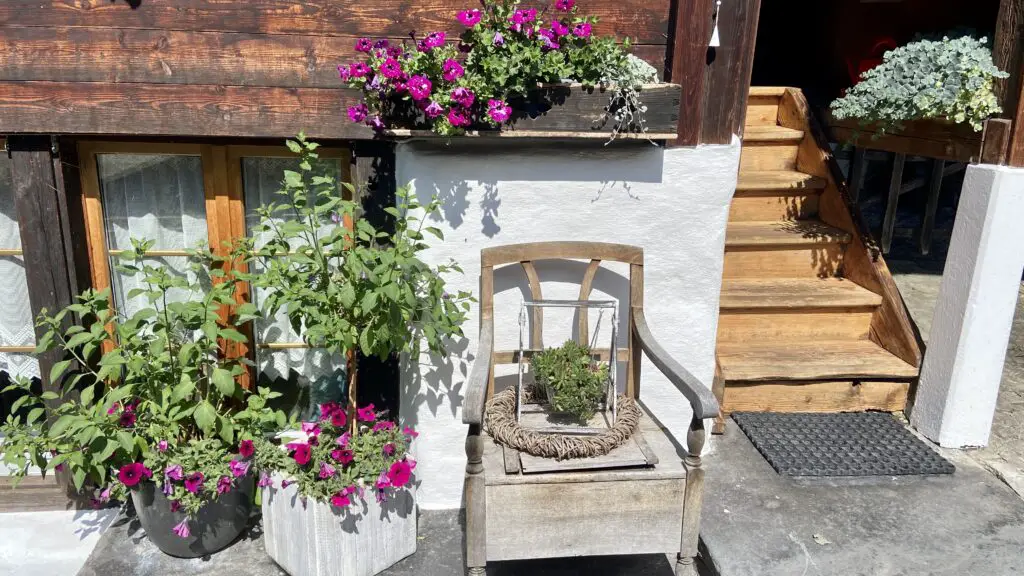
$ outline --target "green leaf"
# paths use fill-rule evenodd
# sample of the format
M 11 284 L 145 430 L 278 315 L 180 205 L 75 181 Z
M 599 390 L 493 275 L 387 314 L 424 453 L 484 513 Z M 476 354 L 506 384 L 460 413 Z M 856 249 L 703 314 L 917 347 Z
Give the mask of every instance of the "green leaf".
M 42 393 L 41 396 L 43 400 L 54 400 L 59 399 L 59 395 L 52 391 L 47 390 Z
M 58 382 L 61 376 L 71 364 L 72 360 L 62 360 L 62 361 L 55 362 L 50 371 L 49 378 L 49 382 L 54 383 Z
M 73 481 L 76 491 L 81 491 L 82 487 L 84 484 L 86 473 L 84 469 L 79 467 L 75 467 L 71 469 Z
M 296 154 L 300 154 L 302 152 L 302 148 L 300 144 L 292 140 L 287 140 L 286 143 L 287 146 L 290 151 Z
M 79 397 L 79 401 L 82 406 L 91 406 L 93 402 L 94 398 L 96 384 L 93 384 L 83 389 Z
M 233 396 L 236 388 L 236 383 L 230 371 L 220 368 L 215 368 L 211 379 L 218 390 L 223 395 L 229 397 Z
M 195 384 L 187 374 L 182 374 L 182 375 L 178 384 L 174 386 L 170 399 L 173 404 L 181 401 L 190 396 L 194 391 L 196 387 Z
M 210 433 L 217 417 L 216 409 L 208 402 L 204 400 L 197 406 L 193 415 L 195 421 L 198 427 L 206 434 Z
M 223 338 L 236 342 L 243 343 L 247 342 L 247 337 L 235 329 L 228 328 L 219 330 L 219 335 Z
M 38 407 L 32 409 L 28 414 L 26 421 L 27 424 L 31 424 L 35 423 L 38 419 L 44 415 L 45 411 L 44 407 Z
M 87 333 L 82 333 L 76 334 L 69 339 L 65 345 L 66 348 L 76 348 L 94 339 L 94 337 L 91 333 L 85 332 Z
M 132 434 L 124 430 L 120 430 L 116 432 L 117 440 L 121 447 L 129 457 L 133 454 L 134 442 L 134 438 Z
M 58 418 L 50 427 L 47 433 L 48 438 L 58 438 L 63 434 L 74 421 L 75 417 L 68 415 L 63 415 Z

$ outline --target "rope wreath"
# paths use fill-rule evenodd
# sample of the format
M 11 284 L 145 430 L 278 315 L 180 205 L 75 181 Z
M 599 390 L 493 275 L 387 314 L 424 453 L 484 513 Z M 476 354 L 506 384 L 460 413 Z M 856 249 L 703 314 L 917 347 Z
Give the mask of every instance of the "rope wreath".
M 521 427 L 515 416 L 516 408 L 515 390 L 510 388 L 492 396 L 486 405 L 485 416 L 486 429 L 498 444 L 524 452 L 534 456 L 561 460 L 602 456 L 629 440 L 639 425 L 641 412 L 634 399 L 619 395 L 617 419 L 611 428 L 597 435 L 584 436 L 543 433 Z

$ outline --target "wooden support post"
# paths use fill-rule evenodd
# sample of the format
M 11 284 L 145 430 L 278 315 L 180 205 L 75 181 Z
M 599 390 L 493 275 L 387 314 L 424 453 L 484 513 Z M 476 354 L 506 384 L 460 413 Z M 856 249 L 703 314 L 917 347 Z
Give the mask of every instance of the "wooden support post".
M 903 153 L 895 153 L 894 156 L 892 172 L 886 210 L 884 218 L 882 234 L 882 248 L 883 254 L 887 254 L 890 248 L 893 236 L 896 219 L 899 198 L 906 155 Z
M 73 302 L 75 290 L 75 279 L 69 266 L 74 261 L 68 213 L 62 174 L 58 177 L 55 145 L 49 136 L 10 136 L 7 141 L 11 165 L 11 173 L 24 257 L 26 264 L 26 277 L 32 314 L 36 317 L 44 308 L 53 314 Z M 44 390 L 59 391 L 61 382 L 50 382 L 49 375 L 52 365 L 64 358 L 60 349 L 37 355 Z M 70 478 L 64 473 L 57 473 L 58 484 L 68 488 L 71 486 Z M 60 404 L 60 400 L 49 400 L 46 407 L 53 409 Z M 37 340 L 42 337 L 45 330 L 37 328 Z M 65 320 L 65 329 L 73 320 L 69 315 Z
M 719 4 L 717 17 L 713 22 L 719 29 L 720 47 L 707 47 L 701 132 L 700 143 L 709 144 L 729 144 L 734 134 L 742 136 L 747 108 L 761 0 L 728 0 Z M 705 37 L 705 44 L 710 38 L 710 34 Z M 679 83 L 687 83 L 686 78 Z
M 851 199 L 854 203 L 858 202 L 860 193 L 864 183 L 867 164 L 866 154 L 867 150 L 859 146 L 854 148 L 854 152 L 850 170 L 849 183 L 848 187 Z
M 687 455 L 684 461 L 686 472 L 686 484 L 684 494 L 684 503 L 680 553 L 677 558 L 676 576 L 693 576 L 697 575 L 695 563 L 698 552 L 700 519 L 702 506 L 704 474 L 701 455 L 706 439 L 703 419 L 693 416 L 687 435 Z
M 938 159 L 934 159 L 931 173 L 928 198 L 926 204 L 920 235 L 919 243 L 922 254 L 927 255 L 930 251 L 932 240 L 937 209 L 942 185 L 945 161 Z
M 726 423 L 726 415 L 724 407 L 725 393 L 725 380 L 721 373 L 721 369 L 716 356 L 715 371 L 712 384 L 712 391 L 719 403 L 719 412 L 712 427 L 712 434 L 718 435 L 725 433 Z
M 677 146 L 694 146 L 701 143 L 701 130 L 704 105 L 707 46 L 712 30 L 713 0 L 673 0 L 670 17 L 671 23 L 669 43 L 671 47 L 668 80 L 682 86 L 678 119 L 678 138 L 671 144 Z
M 466 522 L 465 526 L 466 542 L 466 560 L 469 576 L 485 576 L 486 556 L 486 500 L 483 458 L 484 443 L 480 424 L 471 424 L 465 446 L 467 457 L 465 488 L 465 498 Z
M 1007 153 L 1007 163 L 1012 166 L 1024 166 L 1024 91 L 1024 0 L 1001 0 L 995 30 L 993 50 L 993 61 L 996 66 L 1010 74 L 1008 78 L 994 80 L 993 89 L 1003 109 L 1003 115 L 1015 119 Z
M 1009 142 L 1012 132 L 1012 120 L 992 118 L 985 121 L 982 139 L 980 156 L 978 162 L 982 164 L 1005 165 L 1007 161 Z

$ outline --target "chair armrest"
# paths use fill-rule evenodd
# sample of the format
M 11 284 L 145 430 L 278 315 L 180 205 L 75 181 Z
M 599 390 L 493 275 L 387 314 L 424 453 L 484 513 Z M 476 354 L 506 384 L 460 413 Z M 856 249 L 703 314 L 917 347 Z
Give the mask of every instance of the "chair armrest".
M 718 416 L 719 410 L 718 401 L 707 386 L 701 382 L 668 354 L 666 350 L 659 345 L 648 327 L 641 308 L 633 308 L 633 320 L 635 333 L 643 350 L 657 368 L 678 388 L 691 404 L 695 417 L 702 418 L 712 418 Z
M 493 319 L 484 319 L 481 323 L 479 335 L 479 342 L 475 358 L 467 383 L 462 414 L 463 423 L 480 425 L 483 421 L 484 407 L 486 400 L 493 348 Z

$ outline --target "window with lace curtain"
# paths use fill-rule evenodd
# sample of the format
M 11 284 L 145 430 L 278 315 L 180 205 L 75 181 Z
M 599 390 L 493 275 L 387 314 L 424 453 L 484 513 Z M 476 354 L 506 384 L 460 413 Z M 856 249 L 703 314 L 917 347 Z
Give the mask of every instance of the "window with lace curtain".
M 0 276 L 3 280 L 0 284 L 0 371 L 8 378 L 22 377 L 29 378 L 39 378 L 39 365 L 32 353 L 35 344 L 34 323 L 29 298 L 26 274 L 10 169 L 10 161 L 5 154 L 0 157 Z

